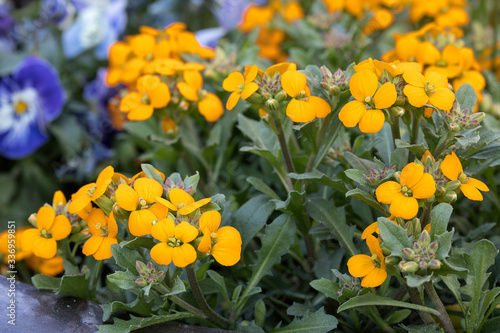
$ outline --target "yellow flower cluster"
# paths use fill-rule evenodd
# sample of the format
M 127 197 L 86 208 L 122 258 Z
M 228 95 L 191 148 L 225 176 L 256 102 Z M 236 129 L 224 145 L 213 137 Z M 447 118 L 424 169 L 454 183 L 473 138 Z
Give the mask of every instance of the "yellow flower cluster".
M 286 104 L 286 114 L 293 122 L 308 122 L 318 118 L 324 118 L 331 112 L 331 108 L 328 102 L 319 97 L 311 95 L 310 89 L 307 84 L 307 77 L 302 73 L 298 72 L 295 64 L 285 62 L 274 65 L 263 71 L 258 69 L 256 65 L 246 67 L 243 75 L 237 71 L 232 73 L 223 81 L 223 88 L 232 93 L 229 98 L 226 105 L 228 110 L 233 109 L 239 99 L 248 100 L 260 107 L 276 110 L 280 109 L 281 103 Z M 262 115 L 266 114 L 264 109 Z
M 196 201 L 191 195 L 194 191 L 193 187 L 186 188 L 182 182 L 175 184 L 160 172 L 155 170 L 162 182 L 147 177 L 143 171 L 130 178 L 115 172 L 112 166 L 107 166 L 99 175 L 95 183 L 90 183 L 81 187 L 67 202 L 61 191 L 55 193 L 53 206 L 46 205 L 40 208 L 37 214 L 32 214 L 30 221 L 35 228 L 18 228 L 16 232 L 16 261 L 30 258 L 27 263 L 43 274 L 56 275 L 63 271 L 62 257 L 58 256 L 58 245 L 60 241 L 80 243 L 85 241 L 82 251 L 86 256 L 92 256 L 97 260 L 112 258 L 111 246 L 120 242 L 118 221 L 123 225 L 130 236 L 151 236 L 160 242 L 151 249 L 151 258 L 159 264 L 167 265 L 172 262 L 178 267 L 184 267 L 192 263 L 197 259 L 212 255 L 221 265 L 230 266 L 236 264 L 240 259 L 242 242 L 240 234 L 235 228 L 228 226 L 219 228 L 221 221 L 220 213 L 206 206 L 212 199 L 207 198 Z M 7 231 L 0 235 L 0 257 L 7 263 L 9 250 L 8 245 L 8 235 Z
M 250 5 L 243 14 L 242 20 L 238 28 L 242 32 L 247 33 L 255 29 L 260 28 L 256 43 L 259 48 L 259 55 L 272 61 L 277 62 L 283 62 L 287 57 L 280 47 L 286 36 L 283 30 L 272 26 L 272 22 L 276 16 L 280 16 L 289 23 L 300 19 L 305 15 L 301 4 L 297 1 L 288 1 L 284 3 L 280 0 L 271 0 L 268 6 L 259 6 L 255 4 Z
M 140 34 L 126 37 L 125 41 L 116 42 L 111 48 L 109 54 L 109 68 L 107 78 L 107 84 L 113 86 L 121 83 L 126 86 L 127 92 L 120 101 L 117 109 L 123 113 L 130 120 L 140 121 L 150 118 L 154 112 L 172 127 L 172 123 L 179 115 L 187 112 L 192 108 L 197 108 L 207 121 L 213 122 L 220 118 L 224 111 L 221 100 L 214 94 L 203 89 L 203 78 L 200 72 L 206 68 L 203 64 L 193 62 L 187 63 L 182 60 L 182 54 L 196 55 L 203 59 L 211 59 L 216 55 L 212 49 L 200 46 L 193 33 L 186 30 L 185 23 L 176 22 L 160 31 L 146 26 L 140 27 Z

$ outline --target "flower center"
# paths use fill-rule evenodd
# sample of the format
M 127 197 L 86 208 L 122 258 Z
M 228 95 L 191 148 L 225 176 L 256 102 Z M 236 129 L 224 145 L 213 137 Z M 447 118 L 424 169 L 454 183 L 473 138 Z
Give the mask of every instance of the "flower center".
M 213 232 L 211 232 L 210 237 L 213 239 L 211 240 L 215 240 L 217 237 L 217 233 Z
M 139 198 L 138 202 L 140 206 L 140 209 L 145 209 L 150 207 L 147 205 L 147 201 L 143 198 Z
M 380 268 L 381 264 L 381 262 L 377 255 L 376 254 L 372 254 L 373 264 L 376 267 Z
M 367 96 L 364 100 L 365 104 L 365 108 L 368 109 L 375 109 L 375 105 L 373 99 L 373 97 L 371 96 Z
M 168 246 L 173 247 L 178 247 L 182 245 L 182 241 L 178 239 L 177 239 L 174 237 L 170 238 L 168 238 L 167 243 Z
M 149 96 L 147 94 L 143 94 L 142 98 L 141 99 L 141 103 L 149 105 L 151 101 L 150 100 Z
M 458 178 L 459 181 L 463 184 L 467 183 L 468 179 L 469 181 L 469 177 L 468 177 L 463 173 L 461 173 Z
M 296 95 L 296 99 L 301 99 L 305 97 L 306 93 L 304 90 L 301 90 L 297 96 Z
M 431 94 L 435 92 L 434 89 L 435 85 L 434 84 L 430 84 L 430 82 L 427 82 L 425 85 L 424 90 L 427 95 Z
M 410 188 L 409 188 L 405 185 L 403 185 L 400 191 L 404 196 L 408 197 L 412 197 L 412 192 Z
M 445 67 L 447 66 L 447 62 L 441 59 L 442 60 L 437 61 L 436 66 L 441 67 Z
M 50 231 L 45 229 L 42 229 L 40 233 L 40 236 L 46 238 L 52 238 Z
M 28 109 L 28 104 L 23 101 L 19 101 L 15 104 L 14 109 L 17 114 L 21 114 L 25 113 Z
M 245 87 L 245 84 L 244 83 L 240 83 L 242 84 L 238 85 L 238 92 L 241 94 L 243 91 Z
M 97 188 L 97 186 L 96 186 L 92 187 L 93 188 L 87 190 L 87 194 L 90 196 L 94 196 L 93 195 Z

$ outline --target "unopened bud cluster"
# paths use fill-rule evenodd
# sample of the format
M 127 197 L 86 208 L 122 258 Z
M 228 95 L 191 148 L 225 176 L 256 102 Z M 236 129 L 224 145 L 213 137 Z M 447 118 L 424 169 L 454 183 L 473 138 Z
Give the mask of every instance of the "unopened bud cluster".
M 384 165 L 381 171 L 377 170 L 373 168 L 370 168 L 369 173 L 366 177 L 367 183 L 373 186 L 378 186 L 382 180 L 388 177 L 392 176 L 391 173 L 396 171 L 396 166 L 392 164 L 393 165 L 389 166 Z
M 477 127 L 485 117 L 485 113 L 483 112 L 472 113 L 468 108 L 462 110 L 459 105 L 457 101 L 455 101 L 452 108 L 449 112 L 445 114 L 447 122 L 450 124 L 450 128 L 455 130 L 466 129 L 472 129 Z
M 345 152 L 351 152 L 352 150 L 352 148 L 350 142 L 347 140 L 345 140 L 341 146 L 333 147 L 335 148 L 330 148 L 327 155 L 333 159 L 337 159 L 343 157 Z
M 322 76 L 322 80 L 320 84 L 323 89 L 327 91 L 330 95 L 335 96 L 339 95 L 342 92 L 347 90 L 348 86 L 347 76 L 345 74 L 341 69 L 338 69 L 333 75 L 330 71 L 326 66 L 322 66 L 321 69 Z
M 339 284 L 339 288 L 336 295 L 341 296 L 344 291 L 349 291 L 357 293 L 361 289 L 360 284 L 359 278 L 353 277 L 352 278 L 352 283 L 347 283 Z
M 163 186 L 163 188 L 167 196 L 168 196 L 170 192 L 173 188 L 177 188 L 181 189 L 185 191 L 190 195 L 194 194 L 195 190 L 192 186 L 186 187 L 183 181 L 181 180 L 176 183 L 175 183 L 168 177 L 167 177 Z
M 406 273 L 414 273 L 419 272 L 425 274 L 428 269 L 439 269 L 441 266 L 441 262 L 436 257 L 436 253 L 439 247 L 439 245 L 437 241 L 430 242 L 430 236 L 428 232 L 424 230 L 420 235 L 418 241 L 414 242 L 413 248 L 405 248 L 402 250 L 406 260 L 401 261 L 399 265 L 401 272 Z
M 136 268 L 138 272 L 140 277 L 136 279 L 135 283 L 140 286 L 143 287 L 149 284 L 161 282 L 165 277 L 165 272 L 155 268 L 154 264 L 150 261 L 146 264 L 140 261 L 136 261 Z

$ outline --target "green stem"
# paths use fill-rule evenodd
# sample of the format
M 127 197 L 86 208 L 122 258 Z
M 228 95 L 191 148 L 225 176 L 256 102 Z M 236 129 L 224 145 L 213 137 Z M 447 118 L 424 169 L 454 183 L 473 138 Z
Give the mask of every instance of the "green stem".
M 369 306 L 368 308 L 369 314 L 370 312 L 371 317 L 380 328 L 385 332 L 395 332 L 385 320 L 383 320 L 376 306 Z
M 77 266 L 74 256 L 73 256 L 69 246 L 69 241 L 67 238 L 61 241 L 61 249 L 63 253 L 63 257 L 69 261 L 72 265 Z
M 412 303 L 423 306 L 425 306 L 425 305 L 422 299 L 418 290 L 418 289 L 409 287 L 405 284 L 406 287 Z M 421 311 L 417 311 L 424 322 L 426 325 L 435 324 L 435 322 L 431 315 L 427 312 Z
M 172 301 L 172 302 L 178 305 L 188 311 L 194 314 L 203 318 L 206 318 L 206 315 L 199 309 L 186 302 L 180 298 L 176 295 L 171 295 L 167 297 Z M 159 284 L 158 284 L 153 288 L 155 289 L 159 292 L 164 295 L 171 293 L 169 289 L 163 285 Z
M 280 119 L 278 118 L 274 119 L 275 122 L 276 132 L 279 142 L 281 150 L 287 170 L 288 173 L 296 173 L 295 169 L 291 155 L 290 149 L 287 143 L 283 129 L 282 123 Z M 295 182 L 294 180 L 290 180 L 293 188 Z
M 423 230 L 425 226 L 429 223 L 430 223 L 431 211 L 432 207 L 432 203 L 428 206 L 430 207 L 426 207 L 424 210 L 421 221 L 421 226 L 422 230 Z
M 400 119 L 399 117 L 395 117 L 392 124 L 391 125 L 391 129 L 394 147 L 396 150 L 396 142 L 395 144 L 396 139 L 401 139 L 400 126 L 399 121 L 400 123 Z
M 416 110 L 412 112 L 412 123 L 410 135 L 410 144 L 412 145 L 417 143 L 418 139 L 419 130 L 420 124 L 420 120 L 423 112 L 417 111 Z M 413 153 L 410 152 L 408 158 L 408 163 L 409 163 L 414 160 L 415 157 Z
M 206 300 L 202 292 L 197 280 L 195 271 L 194 270 L 193 265 L 189 265 L 185 267 L 188 278 L 191 288 L 193 294 L 195 298 L 198 305 L 205 315 L 210 320 L 214 323 L 223 328 L 227 328 L 231 325 L 230 321 L 216 313 L 215 311 L 211 309 Z
M 92 286 L 92 298 L 95 299 L 96 297 L 96 291 L 98 282 L 100 278 L 103 266 L 103 260 L 98 260 L 97 265 L 94 270 L 94 274 L 91 286 Z
M 432 283 L 430 282 L 425 282 L 424 287 L 435 308 L 439 311 L 440 315 L 439 317 L 444 328 L 447 333 L 455 333 L 454 327 L 449 316 Z

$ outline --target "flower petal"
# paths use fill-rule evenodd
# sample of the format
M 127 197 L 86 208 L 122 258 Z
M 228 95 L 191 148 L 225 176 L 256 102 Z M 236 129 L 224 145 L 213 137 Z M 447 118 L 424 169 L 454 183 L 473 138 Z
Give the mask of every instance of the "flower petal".
M 236 105 L 241 95 L 240 94 L 238 91 L 234 91 L 229 97 L 226 103 L 226 106 L 227 110 L 232 110 Z
M 188 215 L 195 211 L 197 209 L 203 206 L 211 201 L 211 198 L 205 198 L 187 205 L 178 210 L 178 214 L 181 215 Z
M 103 241 L 97 251 L 93 255 L 96 260 L 103 260 L 108 259 L 112 257 L 111 246 L 111 245 L 116 244 L 118 243 L 117 239 L 113 237 L 103 237 Z
M 313 109 L 313 105 L 309 104 L 307 101 L 301 100 L 292 99 L 287 106 L 286 111 L 287 116 L 294 122 L 303 122 L 301 123 L 309 122 L 315 119 L 315 110 Z
M 246 72 L 245 79 L 244 81 L 245 85 L 253 81 L 256 77 L 258 72 L 258 68 L 256 65 L 252 65 L 249 69 L 244 72 Z
M 436 184 L 434 179 L 432 175 L 428 173 L 424 173 L 422 177 L 419 182 L 412 187 L 411 190 L 414 198 L 419 199 L 424 199 L 429 198 L 435 193 L 436 189 Z
M 452 107 L 455 100 L 455 95 L 450 89 L 446 88 L 435 88 L 435 92 L 430 95 L 429 98 L 430 102 L 439 109 L 446 111 L 450 111 Z
M 425 104 L 428 103 L 429 98 L 427 94 L 425 92 L 424 88 L 418 87 L 409 84 L 407 85 L 406 85 L 403 91 L 404 93 L 407 97 L 410 104 L 415 107 L 421 107 Z
M 196 256 L 196 251 L 192 245 L 188 244 L 183 244 L 183 245 L 173 248 L 172 255 L 173 262 L 176 267 L 184 267 L 192 263 L 196 260 L 197 254 Z
M 339 118 L 346 127 L 355 127 L 359 122 L 361 118 L 367 111 L 365 105 L 361 102 L 356 100 L 350 102 L 343 106 L 343 107 L 339 113 Z
M 182 222 L 176 226 L 174 232 L 175 238 L 180 240 L 184 243 L 188 243 L 192 241 L 196 238 L 197 238 L 199 234 L 199 230 L 188 222 L 184 221 Z
M 419 206 L 418 207 L 418 202 L 416 198 L 411 197 L 407 197 L 402 195 L 396 197 L 390 206 L 390 213 L 396 217 L 400 217 L 407 220 L 411 219 L 417 215 Z
M 426 81 L 425 77 L 419 72 L 415 70 L 407 70 L 403 73 L 403 77 L 406 82 L 411 85 L 416 87 L 423 88 L 425 87 Z
M 479 190 L 481 191 L 488 192 L 489 190 L 489 189 L 486 184 L 481 181 L 474 178 L 468 178 L 466 184 L 469 184 L 475 187 Z
M 352 257 L 348 260 L 347 264 L 349 272 L 353 277 L 363 277 L 369 274 L 375 268 L 374 261 L 371 256 L 361 254 Z
M 111 210 L 110 214 L 107 220 L 108 233 L 108 237 L 116 237 L 117 233 L 118 233 L 118 229 L 116 219 L 115 221 L 113 210 Z
M 37 228 L 40 230 L 44 229 L 46 230 L 50 230 L 55 218 L 55 210 L 51 207 L 43 206 L 38 210 L 37 214 L 36 219 Z
M 318 118 L 324 118 L 329 114 L 331 113 L 331 108 L 330 104 L 323 99 L 319 97 L 313 96 L 309 96 L 308 98 L 308 102 L 311 106 L 311 108 L 315 110 L 315 117 Z
M 441 163 L 440 167 L 443 174 L 449 179 L 453 181 L 458 179 L 459 175 L 464 172 L 460 161 L 454 152 L 453 151 L 451 155 L 447 155 Z
M 150 254 L 151 257 L 157 264 L 162 265 L 169 265 L 172 261 L 172 253 L 174 248 L 170 247 L 166 243 L 162 242 L 157 244 L 151 249 Z
M 162 185 L 153 179 L 147 178 L 140 178 L 135 181 L 133 185 L 134 189 L 139 197 L 145 199 L 148 205 L 156 201 L 155 197 L 160 197 L 163 193 L 163 189 Z
M 293 98 L 297 97 L 297 95 L 306 89 L 307 83 L 307 79 L 304 74 L 297 71 L 287 71 L 283 73 L 281 83 L 283 88 L 288 95 Z
M 259 89 L 259 87 L 256 82 L 251 82 L 247 84 L 246 83 L 245 87 L 241 93 L 241 99 L 245 100 L 246 99 Z
M 401 185 L 405 185 L 411 189 L 419 182 L 422 177 L 424 173 L 424 169 L 422 165 L 415 163 L 410 163 L 404 167 L 401 173 L 400 179 L 400 183 Z
M 481 193 L 476 187 L 471 184 L 467 183 L 460 185 L 460 190 L 463 192 L 464 196 L 471 200 L 478 201 L 482 201 L 483 197 Z
M 124 209 L 128 211 L 133 211 L 137 208 L 139 197 L 136 191 L 129 186 L 125 184 L 120 184 L 115 192 L 116 200 L 119 206 Z
M 395 103 L 397 96 L 397 94 L 395 86 L 393 83 L 388 82 L 384 84 L 378 89 L 373 97 L 376 109 L 382 109 L 387 108 L 391 106 Z
M 167 242 L 168 238 L 170 238 L 174 237 L 175 222 L 171 219 L 170 218 L 166 218 L 153 225 L 151 229 L 151 235 L 156 239 L 162 242 Z
M 55 241 L 61 240 L 67 237 L 71 232 L 71 225 L 68 219 L 65 215 L 57 215 L 54 220 L 54 222 L 51 227 L 50 230 L 53 239 L 57 240 Z
M 365 70 L 354 74 L 351 78 L 349 84 L 350 90 L 352 95 L 356 100 L 360 101 L 364 101 L 366 97 L 374 95 L 377 89 L 378 85 L 378 79 L 376 74 L 369 70 Z
M 376 197 L 379 202 L 387 204 L 391 204 L 395 198 L 401 194 L 400 189 L 401 191 L 401 186 L 399 183 L 392 181 L 388 181 L 384 183 L 377 187 L 376 192 Z
M 366 288 L 377 287 L 381 285 L 386 279 L 387 277 L 387 273 L 384 269 L 380 268 L 376 268 L 372 270 L 369 274 L 365 276 L 361 282 L 361 286 Z
M 379 233 L 378 222 L 374 222 L 365 228 L 361 236 L 361 239 L 366 239 L 368 236 L 373 234 L 374 233 L 380 234 Z
M 82 252 L 84 255 L 89 256 L 93 255 L 99 248 L 104 240 L 105 237 L 100 236 L 96 235 L 94 235 L 88 239 L 85 243 L 83 247 Z
M 33 246 L 33 254 L 34 254 L 38 257 L 42 258 L 49 259 L 55 256 L 57 251 L 57 243 L 55 239 L 49 238 L 39 237 L 35 242 Z
M 376 109 L 371 110 L 366 110 L 365 114 L 361 118 L 359 122 L 359 129 L 364 133 L 375 133 L 379 132 L 382 128 L 384 124 L 385 120 L 385 115 L 383 111 Z
M 244 84 L 244 79 L 243 75 L 239 72 L 232 72 L 223 82 L 223 89 L 227 91 L 233 92 L 239 89 L 239 85 Z
M 138 237 L 147 235 L 151 233 L 152 223 L 154 221 L 157 219 L 153 213 L 147 209 L 138 210 L 134 211 L 130 214 L 129 219 L 128 227 L 131 234 Z
M 221 221 L 221 216 L 219 212 L 217 211 L 208 211 L 204 213 L 203 213 L 201 217 L 200 216 L 199 224 L 200 230 L 202 230 L 205 234 L 205 230 L 208 229 L 209 233 L 214 232 L 219 228 Z

